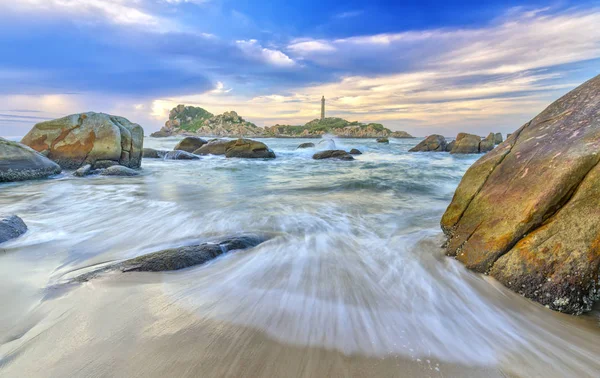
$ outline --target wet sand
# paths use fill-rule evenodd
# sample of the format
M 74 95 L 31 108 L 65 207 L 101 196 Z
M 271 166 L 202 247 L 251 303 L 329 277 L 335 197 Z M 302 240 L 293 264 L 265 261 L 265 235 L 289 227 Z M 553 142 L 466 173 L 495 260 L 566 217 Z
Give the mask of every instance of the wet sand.
M 26 334 L 0 347 L 3 358 L 0 370 L 3 377 L 229 377 L 374 377 L 498 377 L 507 376 L 495 367 L 462 366 L 424 358 L 413 361 L 391 355 L 378 358 L 371 358 L 358 355 L 345 355 L 336 351 L 312 347 L 300 347 L 280 343 L 268 337 L 264 332 L 248 327 L 241 327 L 224 321 L 202 318 L 170 301 L 161 290 L 160 275 L 135 273 L 110 276 L 88 283 L 55 299 L 51 309 L 43 302 L 37 307 Z

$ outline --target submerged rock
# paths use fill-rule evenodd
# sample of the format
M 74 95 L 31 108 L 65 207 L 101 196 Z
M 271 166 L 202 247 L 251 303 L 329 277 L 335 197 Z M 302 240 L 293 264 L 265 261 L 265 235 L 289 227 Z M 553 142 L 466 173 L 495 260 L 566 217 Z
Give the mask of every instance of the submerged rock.
M 297 149 L 312 148 L 316 147 L 315 146 L 315 144 L 311 142 L 306 142 L 308 143 L 303 143 L 298 146 Z
M 186 137 L 178 143 L 174 148 L 174 150 L 179 150 L 192 153 L 207 143 L 207 141 L 201 138 L 197 137 Z
M 353 156 L 351 155 L 347 152 L 343 150 L 325 150 L 327 151 L 322 151 L 317 153 L 313 155 L 313 159 L 319 160 L 322 159 L 326 159 L 349 160 L 354 160 Z
M 363 153 L 360 150 L 352 148 L 349 152 L 350 155 L 359 155 Z
M 43 178 L 62 172 L 60 166 L 29 147 L 19 143 L 10 141 L 0 137 L 0 182 L 6 182 L 19 181 Z
M 229 142 L 226 148 L 226 152 L 225 154 L 226 158 L 275 158 L 276 156 L 274 152 L 267 147 L 264 143 L 253 140 L 247 139 L 237 139 L 237 140 Z
M 27 231 L 27 227 L 21 218 L 15 215 L 11 215 L 9 216 L 0 216 L 0 243 L 16 238 L 22 235 Z
M 481 137 L 473 134 L 463 133 L 459 133 L 455 140 L 455 144 L 450 152 L 452 154 L 463 154 L 478 153 L 480 152 L 479 147 L 480 147 Z
M 73 172 L 73 175 L 77 177 L 83 177 L 91 174 L 92 172 L 92 166 L 89 164 L 86 165 L 80 168 Z
M 222 139 L 214 139 L 209 141 L 201 147 L 193 152 L 196 155 L 225 155 L 227 146 L 231 141 Z
M 389 139 L 387 137 L 383 137 L 381 138 L 377 138 L 376 141 L 378 143 L 382 143 L 389 144 Z
M 446 140 L 442 135 L 434 134 L 429 136 L 414 147 L 409 150 L 409 152 L 442 152 L 446 151 L 446 144 L 447 146 Z
M 139 168 L 141 164 L 144 131 L 141 126 L 131 122 L 125 118 L 102 113 L 87 112 L 89 113 L 76 114 L 54 120 L 38 123 L 21 141 L 35 150 L 44 154 L 64 168 L 76 169 L 86 164 L 91 164 L 94 168 L 98 168 L 96 161 L 109 161 L 132 168 Z
M 117 165 L 109 167 L 103 170 L 100 174 L 104 176 L 135 176 L 139 175 L 139 172 L 130 168 L 129 168 L 122 166 Z
M 559 99 L 509 137 L 505 142 L 481 158 L 466 172 L 441 222 L 441 226 L 448 238 L 447 255 L 454 256 L 469 268 L 479 272 L 487 272 L 508 287 L 555 310 L 577 314 L 591 310 L 594 301 L 599 300 L 600 232 L 600 118 L 600 76 L 597 76 Z
M 158 150 L 150 148 L 144 148 L 143 151 L 143 158 L 159 158 L 161 159 L 165 157 L 165 155 L 170 151 Z
M 169 151 L 164 157 L 164 159 L 169 160 L 196 160 L 200 159 L 200 157 L 194 154 L 187 152 L 179 150 L 175 150 L 177 151 Z
M 131 272 L 135 271 L 142 272 L 156 272 L 177 270 L 203 264 L 225 253 L 233 251 L 246 249 L 254 247 L 269 239 L 264 235 L 247 234 L 249 235 L 234 236 L 215 242 L 208 242 L 197 245 L 186 246 L 168 249 L 144 255 L 117 263 L 109 265 L 93 271 L 78 276 L 73 280 L 81 282 L 87 281 L 97 276 L 102 273 L 112 271 Z

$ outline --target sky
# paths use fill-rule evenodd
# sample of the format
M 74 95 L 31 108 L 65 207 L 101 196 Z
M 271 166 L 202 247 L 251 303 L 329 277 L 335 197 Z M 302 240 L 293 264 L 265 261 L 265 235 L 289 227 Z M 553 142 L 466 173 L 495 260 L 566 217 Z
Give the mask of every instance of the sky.
M 231 110 L 262 127 L 278 124 L 303 124 L 319 116 L 321 95 L 327 98 L 327 115 L 363 122 L 378 122 L 393 130 L 405 130 L 418 137 L 436 133 L 453 137 L 459 130 L 481 134 L 514 131 L 563 94 L 600 73 L 600 1 L 455 1 L 443 0 L 391 1 L 271 0 L 0 0 L 0 136 L 23 136 L 37 122 L 91 110 L 123 116 L 143 126 L 147 134 L 164 126 L 169 110 L 178 104 L 200 106 L 215 114 Z

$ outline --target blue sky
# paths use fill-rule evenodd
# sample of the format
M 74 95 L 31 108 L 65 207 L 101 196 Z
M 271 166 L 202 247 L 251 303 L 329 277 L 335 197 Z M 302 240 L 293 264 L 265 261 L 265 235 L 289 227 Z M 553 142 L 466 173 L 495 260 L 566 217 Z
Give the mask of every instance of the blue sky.
M 379 122 L 394 130 L 405 130 L 421 136 L 436 132 L 451 136 L 462 130 L 486 134 L 490 131 L 511 132 L 535 115 L 552 101 L 584 81 L 600 73 L 600 3 L 595 2 L 487 1 L 341 1 L 115 0 L 0 0 L 0 136 L 22 136 L 38 121 L 90 110 L 122 115 L 152 131 L 163 126 L 170 108 L 180 103 L 201 106 L 216 114 L 231 109 L 258 125 L 301 124 L 319 116 L 320 95 L 326 95 L 328 115 L 366 122 Z

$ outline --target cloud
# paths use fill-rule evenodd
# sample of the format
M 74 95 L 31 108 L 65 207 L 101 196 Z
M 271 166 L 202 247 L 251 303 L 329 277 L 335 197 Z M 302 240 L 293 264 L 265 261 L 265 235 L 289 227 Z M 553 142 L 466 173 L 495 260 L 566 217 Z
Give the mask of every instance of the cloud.
M 341 19 L 351 18 L 356 17 L 364 13 L 362 10 L 356 10 L 352 11 L 349 11 L 338 13 L 334 15 L 334 18 Z
M 300 56 L 307 54 L 323 52 L 332 52 L 337 49 L 329 42 L 325 40 L 306 40 L 298 39 L 300 40 L 295 40 L 290 44 L 287 47 L 290 51 Z
M 253 39 L 249 40 L 240 40 L 236 41 L 237 46 L 249 57 L 265 63 L 280 67 L 293 67 L 296 63 L 291 58 L 281 51 L 267 48 L 260 45 L 257 40 Z
M 10 0 L 0 0 L 0 10 L 2 7 L 13 11 L 24 12 L 40 12 L 53 13 L 63 15 L 69 15 L 74 17 L 85 16 L 92 18 L 100 15 L 112 22 L 117 24 L 151 26 L 156 26 L 160 24 L 160 18 L 144 10 L 141 6 L 143 3 L 139 1 L 121 0 L 20 0 L 16 1 Z

